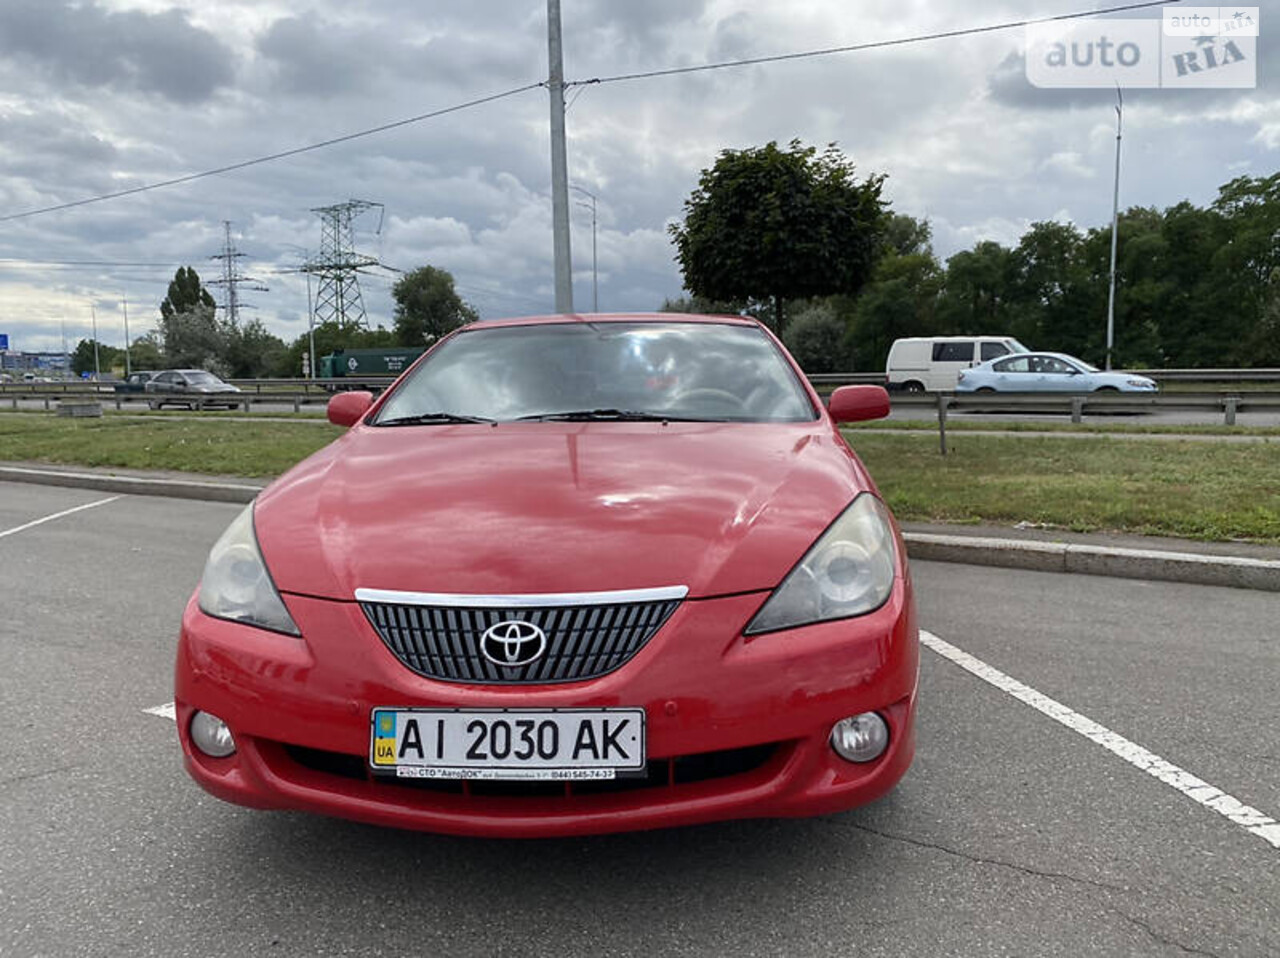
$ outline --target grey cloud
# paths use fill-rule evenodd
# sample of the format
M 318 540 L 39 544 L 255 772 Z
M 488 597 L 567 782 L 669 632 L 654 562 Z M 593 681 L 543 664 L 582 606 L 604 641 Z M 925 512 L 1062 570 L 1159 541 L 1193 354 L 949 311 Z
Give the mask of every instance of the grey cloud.
M 68 80 L 84 86 L 113 86 L 157 93 L 175 102 L 190 103 L 204 100 L 233 79 L 232 52 L 211 33 L 192 24 L 183 11 L 171 10 L 157 14 L 134 11 L 111 12 L 93 3 L 74 3 L 69 0 L 8 0 L 0 6 L 0 53 L 32 60 L 56 80 Z
M 277 90 L 292 95 L 330 98 L 335 96 L 366 95 L 371 91 L 386 92 L 388 84 L 428 84 L 428 89 L 440 86 L 462 88 L 469 91 L 488 90 L 500 84 L 528 82 L 541 78 L 546 70 L 545 47 L 525 36 L 475 36 L 462 33 L 416 40 L 409 33 L 351 28 L 318 16 L 284 18 L 274 22 L 257 40 L 257 50 L 272 71 L 271 85 Z
M 339 29 L 322 29 L 314 17 L 305 19 L 292 17 L 275 21 L 257 43 L 258 52 L 271 62 L 276 71 L 276 87 L 286 92 L 314 96 L 359 93 L 367 89 L 379 57 L 355 42 Z
M 88 131 L 72 127 L 65 116 L 55 114 L 35 115 L 0 115 L 0 143 L 22 143 L 21 155 L 28 161 L 46 163 L 50 160 L 65 161 L 76 163 L 108 163 L 119 155 L 115 145 Z

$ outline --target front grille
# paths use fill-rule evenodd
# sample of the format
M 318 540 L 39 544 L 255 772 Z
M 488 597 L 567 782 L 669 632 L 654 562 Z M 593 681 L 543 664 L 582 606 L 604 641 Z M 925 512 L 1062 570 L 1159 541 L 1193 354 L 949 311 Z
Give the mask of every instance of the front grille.
M 372 775 L 364 757 L 284 744 L 283 750 L 292 761 L 310 770 L 379 786 L 412 789 L 428 792 L 479 797 L 546 798 L 572 797 L 674 787 L 746 774 L 761 768 L 778 754 L 782 743 L 769 744 L 650 760 L 643 774 L 636 776 L 621 776 L 612 780 L 564 781 L 560 782 L 398 778 Z
M 579 681 L 604 675 L 624 665 L 661 628 L 679 604 L 677 599 L 613 604 L 505 608 L 434 606 L 361 602 L 361 607 L 385 644 L 404 665 L 421 675 L 447 681 L 494 684 L 511 684 Z M 508 622 L 530 623 L 545 634 L 545 652 L 533 661 L 517 666 L 500 665 L 483 654 L 480 639 L 489 628 Z

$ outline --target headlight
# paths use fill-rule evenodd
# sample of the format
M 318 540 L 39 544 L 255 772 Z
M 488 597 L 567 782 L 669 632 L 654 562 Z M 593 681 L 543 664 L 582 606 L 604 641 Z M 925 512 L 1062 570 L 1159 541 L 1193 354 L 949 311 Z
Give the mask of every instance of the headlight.
M 257 543 L 253 525 L 253 506 L 250 505 L 233 521 L 211 550 L 201 582 L 198 600 L 199 608 L 209 615 L 296 636 L 301 634 L 290 616 L 269 575 Z
M 759 634 L 819 622 L 862 615 L 878 609 L 888 598 L 893 586 L 896 563 L 896 547 L 888 511 L 879 499 L 867 492 L 858 497 L 824 533 L 777 588 L 745 629 L 745 634 Z
M 1153 389 L 1156 385 L 1154 381 L 1143 379 L 1129 379 L 1126 383 L 1130 386 L 1138 388 Z

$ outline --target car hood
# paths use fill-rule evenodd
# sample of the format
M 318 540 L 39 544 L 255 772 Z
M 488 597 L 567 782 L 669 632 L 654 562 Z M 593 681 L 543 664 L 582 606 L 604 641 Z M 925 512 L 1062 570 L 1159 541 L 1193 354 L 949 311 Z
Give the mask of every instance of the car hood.
M 857 492 L 874 488 L 861 465 L 830 426 L 822 421 L 802 424 L 552 423 L 488 426 L 357 427 L 279 479 L 258 498 L 254 522 L 264 557 L 278 588 L 285 591 L 350 601 L 357 588 L 460 594 L 533 594 L 687 586 L 694 597 L 773 589 Z

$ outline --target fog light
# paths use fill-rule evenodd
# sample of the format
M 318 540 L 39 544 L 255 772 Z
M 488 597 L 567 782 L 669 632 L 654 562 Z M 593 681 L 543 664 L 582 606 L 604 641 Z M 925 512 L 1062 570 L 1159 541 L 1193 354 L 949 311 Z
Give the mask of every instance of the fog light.
M 877 713 L 869 712 L 841 720 L 833 726 L 830 738 L 831 745 L 838 755 L 850 762 L 863 763 L 873 761 L 881 755 L 887 747 L 889 739 L 889 732 L 885 722 Z
M 190 734 L 193 744 L 202 752 L 210 757 L 219 758 L 226 757 L 234 753 L 236 748 L 233 736 L 227 725 L 219 718 L 209 713 L 196 711 L 191 719 Z

